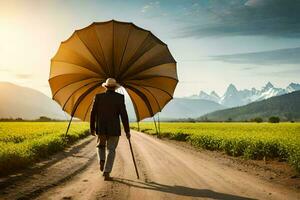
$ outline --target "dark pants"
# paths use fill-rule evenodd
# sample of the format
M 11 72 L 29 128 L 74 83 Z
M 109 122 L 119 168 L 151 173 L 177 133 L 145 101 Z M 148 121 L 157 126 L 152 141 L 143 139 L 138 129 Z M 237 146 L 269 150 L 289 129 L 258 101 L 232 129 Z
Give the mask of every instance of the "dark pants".
M 98 159 L 100 163 L 100 160 L 106 160 L 105 165 L 104 172 L 109 172 L 109 174 L 112 170 L 113 165 L 115 157 L 115 150 L 118 144 L 119 138 L 119 136 L 114 136 L 98 135 L 98 149 L 97 151 L 98 155 Z M 106 148 L 107 146 L 108 154 L 106 159 L 106 157 Z

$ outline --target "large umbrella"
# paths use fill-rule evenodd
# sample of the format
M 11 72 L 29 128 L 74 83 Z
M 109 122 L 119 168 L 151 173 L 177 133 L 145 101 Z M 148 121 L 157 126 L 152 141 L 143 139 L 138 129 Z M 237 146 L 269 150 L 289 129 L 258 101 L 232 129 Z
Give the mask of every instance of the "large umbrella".
M 84 121 L 89 121 L 93 99 L 96 94 L 106 91 L 101 85 L 107 78 L 115 78 L 120 85 L 125 88 L 131 99 L 135 110 L 137 121 L 150 117 L 161 111 L 166 104 L 172 99 L 174 91 L 178 81 L 176 69 L 176 62 L 172 56 L 166 44 L 153 35 L 150 31 L 145 30 L 131 23 L 120 22 L 112 20 L 112 21 L 94 23 L 80 30 L 76 30 L 68 40 L 62 42 L 56 54 L 51 60 L 51 66 L 49 82 L 51 88 L 53 99 L 60 104 L 63 110 L 70 114 L 72 118 L 76 117 Z

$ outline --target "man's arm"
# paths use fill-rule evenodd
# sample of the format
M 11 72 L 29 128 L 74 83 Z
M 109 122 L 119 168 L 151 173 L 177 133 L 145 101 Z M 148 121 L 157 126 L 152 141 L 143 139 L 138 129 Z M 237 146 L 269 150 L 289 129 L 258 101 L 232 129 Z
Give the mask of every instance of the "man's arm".
M 93 102 L 93 106 L 91 111 L 90 120 L 90 130 L 93 135 L 94 135 L 95 130 L 96 116 L 96 106 L 97 108 L 96 104 L 97 106 L 96 97 L 95 95 Z
M 122 100 L 120 113 L 122 122 L 124 129 L 125 132 L 127 137 L 129 138 L 130 136 L 130 131 L 129 124 L 128 115 L 126 109 L 125 103 L 124 96 L 122 96 Z

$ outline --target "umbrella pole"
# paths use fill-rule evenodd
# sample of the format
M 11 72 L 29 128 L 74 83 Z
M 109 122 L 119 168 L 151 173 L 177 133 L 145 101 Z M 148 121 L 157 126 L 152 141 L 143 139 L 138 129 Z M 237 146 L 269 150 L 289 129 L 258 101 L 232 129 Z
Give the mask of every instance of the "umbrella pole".
M 137 179 L 139 179 L 139 175 L 138 170 L 136 164 L 135 158 L 133 152 L 132 145 L 131 144 L 130 137 L 128 140 L 129 144 L 132 157 L 135 169 L 137 177 Z
M 161 133 L 160 124 L 159 112 L 158 114 L 157 112 L 158 120 L 158 127 L 159 133 Z
M 84 96 L 80 96 L 77 103 L 76 103 L 74 108 L 72 109 L 71 116 L 67 129 L 65 135 L 65 139 L 66 137 L 68 132 L 72 121 L 73 117 L 74 116 L 78 106 L 83 97 L 86 97 Z M 89 90 L 84 93 L 86 93 L 90 90 L 89 88 Z M 80 98 L 80 102 L 79 100 Z
M 67 136 L 67 134 L 69 130 L 73 117 L 72 115 L 69 121 L 67 129 L 65 135 L 65 139 Z
M 139 122 L 137 120 L 138 130 L 139 132 L 140 130 Z
M 156 131 L 157 137 L 159 137 L 159 133 L 156 122 L 154 115 L 153 117 L 154 123 Z

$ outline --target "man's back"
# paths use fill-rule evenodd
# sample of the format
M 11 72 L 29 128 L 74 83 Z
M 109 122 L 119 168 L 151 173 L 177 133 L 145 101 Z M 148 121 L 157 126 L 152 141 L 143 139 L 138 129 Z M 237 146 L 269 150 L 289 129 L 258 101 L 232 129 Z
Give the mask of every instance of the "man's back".
M 121 134 L 120 121 L 120 115 L 122 120 L 125 132 L 129 132 L 129 125 L 127 112 L 125 106 L 124 99 L 124 95 L 117 93 L 112 90 L 107 90 L 107 93 L 96 94 L 91 114 L 91 130 L 95 130 L 95 124 L 96 126 L 96 131 L 98 135 L 107 135 L 118 136 Z

